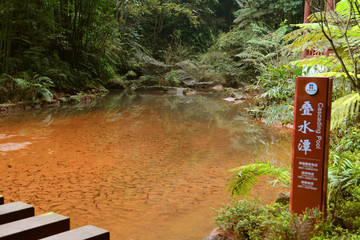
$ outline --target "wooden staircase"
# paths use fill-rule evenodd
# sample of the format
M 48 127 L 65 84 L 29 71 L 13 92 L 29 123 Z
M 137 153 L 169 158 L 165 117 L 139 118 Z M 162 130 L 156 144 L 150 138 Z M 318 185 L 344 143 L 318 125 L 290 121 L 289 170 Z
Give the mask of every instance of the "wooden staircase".
M 55 213 L 51 213 L 35 216 L 34 206 L 21 202 L 15 202 L 4 204 L 4 198 L 0 195 L 0 240 L 80 240 L 110 240 L 110 235 L 109 231 L 89 225 L 70 230 L 70 218 Z

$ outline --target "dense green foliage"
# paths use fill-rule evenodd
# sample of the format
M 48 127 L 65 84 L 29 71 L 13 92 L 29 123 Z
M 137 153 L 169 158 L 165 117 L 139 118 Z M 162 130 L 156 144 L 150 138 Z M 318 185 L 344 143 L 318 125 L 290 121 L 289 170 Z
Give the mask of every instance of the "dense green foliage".
M 266 175 L 275 178 L 272 184 L 282 183 L 283 186 L 290 187 L 290 168 L 284 169 L 276 168 L 269 163 L 257 162 L 256 163 L 232 169 L 230 171 L 234 173 L 230 179 L 229 188 L 234 196 L 246 195 L 254 185 L 259 181 L 258 177 Z M 328 180 L 329 188 L 328 197 L 329 201 L 338 201 L 342 194 L 347 195 L 346 192 L 349 187 L 353 187 L 359 185 L 360 181 L 360 176 L 359 174 L 360 168 L 358 160 L 350 156 L 349 156 L 333 152 L 330 154 Z
M 276 203 L 265 207 L 258 203 L 253 201 L 234 201 L 233 205 L 229 205 L 225 208 L 218 211 L 219 215 L 215 218 L 215 222 L 221 227 L 234 232 L 239 239 L 249 238 L 250 239 L 262 239 L 264 235 L 270 237 L 267 239 L 360 239 L 360 165 L 358 159 L 348 156 L 336 153 L 331 153 L 330 158 L 328 177 L 328 202 L 327 217 L 322 220 L 320 213 L 315 211 L 305 213 L 302 215 L 294 215 L 289 212 L 289 206 Z M 274 185 L 279 182 L 288 187 L 290 186 L 290 169 L 286 169 L 276 168 L 268 163 L 256 162 L 258 163 L 248 165 L 230 170 L 235 173 L 231 178 L 229 185 L 231 191 L 234 196 L 246 195 L 255 183 L 259 181 L 259 176 L 270 176 L 276 179 L 270 182 Z M 276 231 L 270 227 L 276 227 Z
M 262 60 L 256 60 L 253 67 L 256 71 L 254 84 L 247 88 L 259 90 L 257 102 L 250 111 L 257 117 L 265 119 L 268 124 L 281 123 L 286 124 L 292 122 L 294 86 L 294 80 L 296 76 L 307 75 L 312 67 L 317 76 L 327 76 L 334 77 L 332 120 L 331 149 L 328 177 L 328 206 L 327 219 L 316 219 L 315 229 L 305 230 L 308 235 L 301 239 L 360 239 L 360 226 L 358 217 L 360 213 L 360 197 L 359 193 L 360 183 L 359 175 L 360 171 L 359 112 L 360 108 L 359 87 L 359 44 L 360 0 L 343 0 L 338 2 L 334 11 L 325 12 L 326 7 L 322 1 L 315 1 L 313 5 L 314 11 L 309 24 L 297 24 L 295 29 L 287 34 L 280 44 L 283 51 L 270 50 L 267 54 L 280 54 L 281 58 L 271 58 L 264 67 L 258 63 Z M 275 205 L 266 207 L 245 201 L 236 203 L 221 210 L 219 215 L 215 220 L 218 225 L 234 232 L 239 238 L 260 239 L 265 235 L 270 239 L 299 239 L 290 224 L 294 216 L 288 213 L 288 208 L 284 210 Z M 229 184 L 229 189 L 234 196 L 246 195 L 259 180 L 259 176 L 269 176 L 275 179 L 271 184 L 281 183 L 288 187 L 290 182 L 290 169 L 284 169 L 276 168 L 268 163 L 258 162 L 252 164 L 233 169 Z M 287 222 L 287 227 L 271 237 L 271 231 L 266 227 L 268 222 L 263 219 L 269 219 L 275 227 L 283 222 Z M 300 60 L 300 54 L 306 50 L 311 50 L 321 54 L 330 50 L 329 57 L 323 54 L 310 58 Z M 274 218 L 266 209 L 275 207 L 280 212 L 284 211 L 284 218 L 279 217 L 280 222 L 272 222 Z M 241 48 L 240 56 L 246 53 L 246 48 Z M 229 40 L 228 45 L 235 44 Z M 247 213 L 243 216 L 240 212 Z M 259 221 L 251 222 L 255 219 Z M 302 217 L 307 218 L 306 214 Z
M 282 51 L 282 47 L 287 43 L 283 39 L 284 35 L 293 29 L 288 24 L 298 23 L 302 22 L 303 8 L 303 1 L 284 1 L 278 0 L 266 1 L 248 1 L 236 0 L 239 10 L 234 13 L 235 17 L 234 26 L 230 31 L 220 34 L 215 43 L 209 50 L 207 54 L 211 56 L 219 52 L 226 52 L 227 57 L 233 61 L 233 64 L 228 61 L 228 65 L 235 65 L 237 66 L 236 77 L 238 83 L 233 82 L 233 86 L 241 85 L 239 82 L 246 82 L 257 81 L 256 78 L 263 73 L 267 72 L 269 63 L 276 68 L 280 64 L 279 61 L 283 60 L 283 65 L 289 57 Z M 222 68 L 218 68 L 218 72 L 222 70 L 226 71 L 226 67 Z
M 257 96 L 258 104 L 251 109 L 250 111 L 254 116 L 263 118 L 266 122 L 266 124 L 273 124 L 280 123 L 285 125 L 293 122 L 294 101 L 293 97 L 294 95 L 295 83 L 294 78 L 301 76 L 304 71 L 304 68 L 295 66 L 289 64 L 283 65 L 280 63 L 268 63 L 267 66 L 262 68 L 259 76 L 256 77 L 257 81 L 255 85 L 249 87 L 249 89 L 254 89 L 264 91 Z
M 252 201 L 244 200 L 242 201 L 233 201 L 233 204 L 227 206 L 219 211 L 218 210 L 218 215 L 215 219 L 216 224 L 224 229 L 233 231 L 238 239 L 296 239 L 297 234 L 295 229 L 289 229 L 290 222 L 296 218 L 294 215 L 289 215 L 288 212 L 288 207 L 281 204 L 276 204 L 265 208 L 259 201 Z M 290 219 L 291 216 L 294 219 Z
M 259 74 L 257 66 L 272 58 L 278 57 L 278 51 L 282 42 L 281 38 L 288 30 L 287 25 L 282 24 L 287 19 L 289 23 L 300 23 L 302 14 L 302 1 L 289 2 L 281 0 L 272 1 L 208 0 L 188 0 L 184 1 L 174 0 L 67 0 L 63 1 L 45 0 L 29 1 L 5 0 L 0 2 L 0 102 L 38 99 L 49 100 L 54 92 L 75 93 L 82 91 L 102 91 L 104 86 L 108 88 L 134 86 L 144 84 L 182 84 L 176 77 L 166 76 L 155 80 L 155 74 L 164 74 L 163 70 L 158 68 L 162 63 L 171 64 L 188 59 L 197 59 L 198 53 L 205 53 L 198 62 L 204 66 L 205 77 L 230 86 L 237 86 Z M 238 24 L 245 21 L 254 22 L 244 28 Z M 39 77 L 50 80 L 51 84 L 38 81 Z M 145 75 L 153 75 L 142 80 L 133 82 Z M 25 86 L 36 86 L 38 91 Z M 231 28 L 234 18 L 236 23 L 235 27 Z
M 292 25 L 298 28 L 293 31 L 285 25 L 274 31 L 270 25 L 242 13 L 241 18 L 246 19 L 249 24 L 245 27 L 237 26 L 231 31 L 220 38 L 220 42 L 216 43 L 215 47 L 233 53 L 246 77 L 254 80 L 255 84 L 248 88 L 262 91 L 258 96 L 258 103 L 250 110 L 254 116 L 265 119 L 268 124 L 280 123 L 287 124 L 292 122 L 294 78 L 308 73 L 310 69 L 317 69 L 318 76 L 329 76 L 334 77 L 334 98 L 332 116 L 332 129 L 346 128 L 352 121 L 356 121 L 360 107 L 360 99 L 358 91 L 359 68 L 358 64 L 359 50 L 359 1 L 347 0 L 338 2 L 335 10 L 326 13 L 317 11 L 325 8 L 322 1 L 314 1 L 313 7 L 315 12 L 310 19 L 310 23 Z M 334 53 L 329 56 L 320 56 L 299 60 L 300 53 L 306 50 L 311 50 L 320 53 L 330 50 Z M 243 4 L 241 10 L 250 9 L 248 5 Z
M 215 219 L 216 224 L 223 229 L 233 232 L 238 239 L 245 239 L 258 240 L 263 239 L 276 240 L 319 239 L 359 239 L 359 221 L 360 203 L 358 198 L 354 201 L 342 201 L 336 216 L 334 216 L 334 220 L 327 219 L 323 221 L 321 219 L 321 212 L 309 210 L 301 215 L 297 215 L 289 213 L 289 204 L 277 203 L 265 206 L 258 201 L 251 199 L 247 200 L 234 201 L 218 211 L 218 215 Z
M 110 0 L 98 1 L 15 1 L 5 0 L 0 2 L 0 18 L 1 22 L 0 37 L 0 58 L 1 90 L 2 100 L 26 100 L 38 97 L 39 91 L 41 96 L 48 100 L 50 88 L 71 93 L 78 90 L 96 89 L 96 85 L 109 78 L 114 71 L 111 65 L 111 57 L 108 53 L 109 46 L 116 37 L 116 27 Z M 32 90 L 35 86 L 43 90 Z M 46 90 L 47 94 L 40 93 Z M 27 92 L 26 95 L 20 92 Z M 46 84 L 43 79 L 47 79 Z
M 227 31 L 230 25 L 231 12 L 236 6 L 233 0 L 219 2 L 215 0 L 190 0 L 186 1 L 170 0 L 165 1 L 151 0 L 140 1 L 136 0 L 66 0 L 62 1 L 46 0 L 28 1 L 10 0 L 2 0 L 0 4 L 0 102 L 11 100 L 14 101 L 29 100 L 37 98 L 49 100 L 50 94 L 56 92 L 75 93 L 80 91 L 103 90 L 102 86 L 111 87 L 124 87 L 132 80 L 146 74 L 141 69 L 144 59 L 154 58 L 170 63 L 192 57 L 200 52 L 204 52 L 212 43 L 217 34 L 221 31 Z M 38 81 L 39 77 L 50 81 Z
M 253 84 L 247 87 L 250 90 L 255 90 L 263 92 L 258 95 L 258 104 L 251 109 L 252 114 L 257 117 L 263 117 L 269 125 L 278 122 L 285 124 L 292 122 L 294 85 L 294 78 L 301 75 L 304 71 L 303 67 L 295 66 L 288 63 L 296 59 L 296 56 L 287 53 L 284 49 L 287 43 L 283 38 L 292 28 L 284 23 L 277 29 L 273 30 L 253 23 L 243 28 L 236 26 L 229 32 L 220 36 L 218 40 L 209 52 L 224 51 L 228 53 L 237 64 L 239 69 L 239 76 L 243 81 L 247 80 Z
M 234 22 L 241 26 L 245 26 L 251 23 L 256 23 L 263 27 L 265 27 L 273 29 L 277 29 L 283 21 L 287 20 L 291 23 L 295 23 L 302 22 L 303 18 L 304 1 L 300 0 L 287 1 L 285 0 L 238 0 L 237 2 L 241 8 L 235 13 L 236 18 Z
M 329 50 L 333 53 L 328 56 L 322 56 L 314 58 L 305 59 L 292 63 L 298 66 L 305 65 L 311 67 L 321 65 L 328 69 L 324 72 L 317 75 L 322 76 L 326 76 L 335 77 L 335 81 L 334 96 L 339 99 L 333 103 L 333 109 L 332 130 L 341 127 L 347 120 L 351 120 L 358 115 L 360 108 L 360 74 L 359 76 L 360 67 L 358 61 L 360 54 L 360 29 L 360 1 L 356 0 L 344 0 L 337 3 L 335 11 L 325 12 L 315 12 L 310 18 L 310 24 L 298 24 L 299 29 L 288 34 L 286 38 L 294 41 L 289 45 L 289 49 L 294 52 L 298 52 L 306 50 L 314 50 L 318 52 L 325 52 Z

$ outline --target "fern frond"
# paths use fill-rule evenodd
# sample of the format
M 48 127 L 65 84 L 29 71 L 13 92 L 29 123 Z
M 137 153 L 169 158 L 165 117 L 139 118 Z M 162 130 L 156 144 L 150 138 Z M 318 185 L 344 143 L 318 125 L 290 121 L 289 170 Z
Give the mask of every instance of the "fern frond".
M 278 53 L 272 52 L 270 53 L 265 56 L 264 57 L 265 60 L 270 59 L 278 55 L 276 54 Z
M 230 172 L 235 173 L 231 176 L 228 187 L 231 192 L 233 196 L 247 195 L 250 191 L 253 186 L 259 181 L 258 177 L 266 175 L 277 178 L 273 183 L 281 182 L 284 185 L 288 187 L 290 186 L 290 170 L 286 169 L 276 168 L 269 163 L 270 162 L 265 163 L 261 162 L 255 162 L 257 163 L 235 168 L 230 170 Z
M 53 86 L 54 84 L 52 80 L 48 77 L 44 76 L 41 76 L 37 78 L 37 81 L 40 82 L 45 85 L 49 86 Z
M 239 0 L 235 0 L 235 2 L 240 6 L 238 7 L 243 8 L 244 7 L 243 3 Z
M 252 9 L 248 8 L 244 8 L 242 9 L 241 9 L 235 12 L 234 15 L 237 16 L 235 20 L 233 21 L 235 24 L 239 24 L 240 23 L 246 19 L 250 17 L 249 16 L 253 15 L 256 11 Z
M 291 62 L 290 64 L 295 66 L 302 67 L 306 66 L 307 67 L 316 67 L 321 66 L 326 69 L 327 73 L 323 72 L 316 75 L 315 76 L 339 77 L 343 77 L 347 78 L 347 76 L 342 70 L 342 68 L 341 63 L 331 56 L 327 57 L 328 56 L 318 56 L 316 57 L 308 58 Z M 346 61 L 345 61 L 349 67 L 348 68 L 348 69 L 352 69 L 350 64 Z
M 262 53 L 258 51 L 253 51 L 252 54 L 254 58 L 262 58 L 266 56 Z
M 343 193 L 345 189 L 351 186 L 358 186 L 360 183 L 360 162 L 350 158 L 348 156 L 337 153 L 330 153 L 330 159 L 331 163 L 329 167 L 328 177 L 329 181 L 329 194 L 330 198 L 335 197 L 339 193 Z
M 332 106 L 331 128 L 333 130 L 339 128 L 342 123 L 348 121 L 346 120 L 351 119 L 359 114 L 360 106 L 360 95 L 357 93 L 352 93 L 333 101 Z
M 358 15 L 359 13 L 356 7 L 355 6 L 356 4 L 360 4 L 358 0 L 354 1 L 341 1 L 336 4 L 336 12 L 345 17 L 348 17 L 350 12 L 351 4 L 353 4 L 353 7 L 355 15 Z
M 322 72 L 324 73 L 320 73 L 312 75 L 312 76 L 317 77 L 326 77 L 341 78 L 345 78 L 348 76 L 343 72 Z
M 51 101 L 53 97 L 53 94 L 52 93 L 49 89 L 45 88 L 42 88 L 38 89 L 38 90 L 44 100 L 48 102 L 52 102 Z
M 274 36 L 277 42 L 280 43 L 288 30 L 288 27 L 287 26 L 283 26 L 279 28 L 274 32 Z
M 249 59 L 253 60 L 254 58 L 255 57 L 251 54 L 247 52 L 242 52 L 234 56 L 242 59 Z
M 26 80 L 21 78 L 13 78 L 13 81 L 22 89 L 28 89 L 30 87 L 30 83 Z
M 258 11 L 252 15 L 254 16 L 252 17 L 258 18 L 268 13 L 265 11 Z

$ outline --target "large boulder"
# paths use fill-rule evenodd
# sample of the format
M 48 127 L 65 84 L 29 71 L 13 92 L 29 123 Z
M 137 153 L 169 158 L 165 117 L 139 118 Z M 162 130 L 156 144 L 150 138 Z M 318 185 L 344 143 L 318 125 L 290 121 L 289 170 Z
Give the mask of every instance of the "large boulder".
M 138 79 L 133 81 L 133 85 L 136 87 L 142 86 L 140 87 L 149 86 L 153 86 L 158 85 L 159 81 L 157 77 L 153 75 L 145 75 L 143 76 L 142 76 Z
M 173 67 L 173 65 L 168 65 L 162 62 L 158 61 L 151 57 L 147 55 L 142 53 L 139 53 L 135 55 L 137 63 L 138 62 L 139 63 L 137 68 L 133 70 L 135 70 L 135 72 L 139 72 L 142 75 L 150 75 L 154 76 L 155 75 L 157 76 L 162 75 L 170 71 Z
M 189 60 L 184 60 L 186 61 L 179 62 L 175 64 L 176 68 L 177 66 L 178 68 L 190 73 L 195 73 L 200 71 L 200 68 L 196 63 Z
M 208 70 L 200 66 L 196 63 L 192 61 L 188 60 L 183 61 L 175 64 L 176 65 L 168 65 L 162 62 L 156 60 L 146 54 L 138 53 L 136 56 L 136 60 L 139 64 L 133 71 L 137 77 L 142 76 L 133 81 L 133 85 L 136 87 L 141 86 L 152 86 L 159 85 L 178 86 L 195 89 L 208 89 L 218 84 L 218 82 L 213 81 L 213 79 L 209 77 Z M 126 77 L 128 80 L 129 78 L 127 75 Z
M 200 89 L 204 89 L 209 88 L 216 85 L 217 84 L 216 82 L 211 80 L 211 79 L 206 78 L 206 69 L 204 69 L 196 64 L 196 63 L 189 60 L 187 60 L 174 64 L 178 68 L 175 70 L 173 70 L 165 75 L 165 79 L 176 79 L 175 81 L 181 82 L 180 83 L 180 85 L 190 88 Z
M 124 77 L 123 77 L 119 75 L 116 75 L 114 76 L 106 82 L 105 87 L 108 89 L 122 89 L 126 88 L 124 81 Z
M 165 80 L 166 78 L 168 82 L 179 82 L 181 86 L 182 85 L 190 87 L 197 83 L 197 78 L 186 71 L 181 69 L 178 70 L 174 70 L 169 72 L 165 75 Z

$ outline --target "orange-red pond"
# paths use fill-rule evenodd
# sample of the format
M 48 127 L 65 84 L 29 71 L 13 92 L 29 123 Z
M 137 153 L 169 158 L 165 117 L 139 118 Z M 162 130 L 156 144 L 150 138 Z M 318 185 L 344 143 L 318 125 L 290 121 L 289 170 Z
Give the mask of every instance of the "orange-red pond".
M 0 116 L 0 137 L 1 185 L 0 194 L 4 195 L 6 202 L 21 201 L 34 205 L 36 214 L 55 212 L 70 217 L 72 228 L 90 224 L 110 230 L 112 240 L 202 239 L 209 234 L 215 226 L 212 221 L 216 214 L 214 210 L 230 202 L 231 197 L 226 188 L 228 169 L 255 162 L 255 159 L 269 161 L 276 166 L 285 166 L 290 164 L 291 152 L 291 131 L 281 128 L 267 127 L 248 116 L 246 110 L 248 103 L 230 103 L 222 101 L 217 94 L 201 94 L 190 96 L 163 94 L 148 92 L 138 93 L 126 91 L 111 93 L 95 104 L 73 106 L 25 112 Z M 269 186 L 264 179 L 252 190 L 251 195 L 264 199 L 266 204 L 273 201 L 282 189 Z

